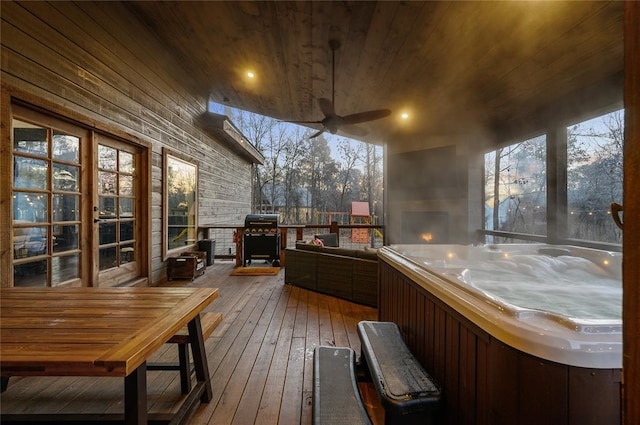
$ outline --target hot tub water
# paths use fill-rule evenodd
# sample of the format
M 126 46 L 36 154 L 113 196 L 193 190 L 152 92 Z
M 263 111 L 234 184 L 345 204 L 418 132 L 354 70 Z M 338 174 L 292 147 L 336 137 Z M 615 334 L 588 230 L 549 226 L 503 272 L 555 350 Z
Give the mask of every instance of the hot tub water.
M 622 291 L 620 261 L 614 254 L 609 253 L 610 258 L 598 253 L 599 258 L 592 259 L 571 255 L 569 250 L 548 251 L 556 256 L 537 253 L 545 249 L 517 245 L 510 249 L 492 249 L 486 246 L 462 246 L 439 253 L 438 258 L 430 257 L 434 253 L 425 251 L 423 255 L 412 253 L 409 258 L 445 275 L 453 275 L 462 282 L 481 291 L 487 296 L 523 308 L 540 310 L 573 318 L 603 320 L 621 320 L 622 300 Z
M 465 266 L 460 276 L 461 280 L 491 296 L 496 297 L 516 306 L 547 311 L 571 317 L 586 319 L 603 319 L 620 320 L 622 307 L 622 287 L 620 279 L 588 259 L 563 255 L 558 257 L 552 257 L 545 255 L 508 255 L 492 261 L 467 260 L 463 263 L 455 257 L 447 260 L 447 266 L 458 268 Z

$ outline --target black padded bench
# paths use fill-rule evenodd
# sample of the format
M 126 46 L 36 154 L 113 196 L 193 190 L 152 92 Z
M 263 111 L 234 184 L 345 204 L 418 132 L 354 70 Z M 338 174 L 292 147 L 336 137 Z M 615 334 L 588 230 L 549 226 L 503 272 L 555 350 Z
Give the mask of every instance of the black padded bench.
M 189 357 L 189 348 L 190 338 L 186 326 L 173 336 L 167 343 L 173 344 L 177 344 L 178 348 L 178 363 L 149 363 L 146 370 L 177 370 L 180 372 L 181 394 L 188 394 L 191 389 L 191 375 L 193 371 Z M 208 312 L 200 314 L 200 319 L 203 338 L 206 341 L 223 319 L 223 314 L 215 312 Z
M 355 353 L 351 348 L 345 347 L 317 346 L 314 351 L 313 386 L 313 425 L 371 425 L 371 421 L 363 404 L 357 384 L 355 372 Z
M 362 352 L 361 361 L 367 367 L 385 412 L 385 425 L 432 424 L 437 423 L 441 400 L 441 390 L 412 354 L 404 342 L 397 325 L 392 322 L 361 321 L 357 328 L 361 343 Z

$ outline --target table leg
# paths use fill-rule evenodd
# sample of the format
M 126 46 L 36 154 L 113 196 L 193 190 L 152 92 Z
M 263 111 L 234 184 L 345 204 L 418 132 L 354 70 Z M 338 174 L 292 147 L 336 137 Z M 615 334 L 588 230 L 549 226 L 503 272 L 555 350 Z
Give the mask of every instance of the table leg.
M 191 369 L 189 351 L 189 344 L 178 344 L 178 353 L 180 369 L 180 380 L 181 390 L 182 394 L 188 394 L 191 389 Z
M 208 365 L 202 332 L 200 317 L 199 315 L 188 323 L 188 328 L 193 358 L 194 362 L 194 366 L 197 382 L 204 384 L 204 391 L 201 397 L 201 402 L 208 403 L 213 397 Z
M 124 394 L 124 423 L 127 425 L 138 425 L 147 424 L 147 393 L 146 370 L 146 362 L 143 363 L 130 374 L 125 377 Z

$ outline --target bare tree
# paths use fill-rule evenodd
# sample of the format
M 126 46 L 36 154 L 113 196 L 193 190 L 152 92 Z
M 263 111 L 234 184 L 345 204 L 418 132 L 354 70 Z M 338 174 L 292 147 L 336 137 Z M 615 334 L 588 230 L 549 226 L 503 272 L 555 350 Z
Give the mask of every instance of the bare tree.
M 622 110 L 568 128 L 568 205 L 572 213 L 570 223 L 570 237 L 609 242 L 619 242 L 622 234 L 610 218 L 610 202 L 618 202 L 622 199 L 623 177 L 623 139 L 624 119 Z
M 316 212 L 320 211 L 324 212 L 329 211 L 328 206 L 330 202 L 329 196 L 331 189 L 335 187 L 335 179 L 338 168 L 336 163 L 331 156 L 327 140 L 322 135 L 308 141 L 308 148 L 306 154 L 305 161 L 301 164 L 306 174 L 308 187 L 311 194 L 312 201 L 311 210 L 311 217 L 315 217 Z
M 246 137 L 251 141 L 257 150 L 264 154 L 268 136 L 276 125 L 277 121 L 268 117 L 239 110 L 234 110 L 235 112 L 233 119 Z M 264 202 L 263 198 L 264 194 L 264 173 L 261 167 L 254 167 L 254 198 L 252 202 L 254 210 L 261 210 Z
M 301 172 L 301 164 L 304 160 L 307 147 L 307 143 L 301 130 L 298 127 L 289 132 L 288 142 L 284 147 L 283 154 L 280 163 L 281 170 L 282 192 L 284 202 L 283 219 L 288 222 L 298 223 L 302 222 L 301 211 L 304 203 L 305 208 L 308 200 L 304 199 L 302 190 L 303 186 L 304 177 Z
M 312 131 L 298 126 L 292 126 L 274 119 L 234 109 L 233 120 L 244 134 L 265 157 L 265 165 L 255 166 L 253 208 L 257 211 L 271 211 L 280 213 L 283 222 L 311 222 L 316 220 L 316 212 L 347 211 L 351 201 L 366 198 L 371 204 L 376 196 L 382 197 L 382 174 L 379 170 L 381 159 L 372 145 L 341 139 L 338 146 L 339 160 L 332 158 L 330 146 L 324 135 L 313 139 L 307 139 Z M 360 168 L 363 164 L 366 170 L 364 175 Z
M 348 207 L 345 203 L 345 194 L 349 191 L 353 191 L 353 182 L 350 177 L 352 177 L 356 168 L 362 161 L 362 157 L 363 145 L 359 143 L 358 144 L 354 144 L 345 139 L 341 139 L 338 144 L 338 152 L 340 153 L 342 161 L 341 162 L 340 172 L 341 172 L 339 185 L 338 189 L 340 193 L 340 197 L 338 205 L 341 211 L 348 211 Z

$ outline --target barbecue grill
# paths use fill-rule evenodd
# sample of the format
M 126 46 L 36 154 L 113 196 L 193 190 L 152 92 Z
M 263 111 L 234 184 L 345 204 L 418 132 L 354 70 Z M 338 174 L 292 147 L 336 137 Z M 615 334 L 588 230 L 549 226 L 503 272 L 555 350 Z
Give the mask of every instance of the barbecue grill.
M 243 240 L 243 265 L 250 264 L 253 258 L 262 258 L 271 262 L 274 267 L 279 267 L 280 251 L 280 234 L 277 214 L 250 214 L 245 217 L 245 222 Z

